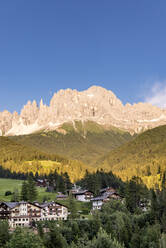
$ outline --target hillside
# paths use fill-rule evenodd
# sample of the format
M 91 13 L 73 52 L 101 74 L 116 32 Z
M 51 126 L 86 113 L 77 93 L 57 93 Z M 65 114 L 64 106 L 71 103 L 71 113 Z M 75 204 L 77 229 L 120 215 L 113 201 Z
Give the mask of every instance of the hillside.
M 68 173 L 72 181 L 78 180 L 83 177 L 87 169 L 91 171 L 91 168 L 78 161 L 74 160 L 70 160 L 55 154 L 48 154 L 32 147 L 18 143 L 6 137 L 0 137 L 0 163 L 4 168 L 9 169 L 13 172 L 22 172 L 26 173 L 33 172 L 34 174 L 37 172 L 40 174 L 47 174 L 51 171 L 57 170 L 58 174 L 59 173 L 69 172 Z
M 131 177 L 136 175 L 142 178 L 145 183 L 150 187 L 155 187 L 155 183 L 160 183 L 160 174 L 166 170 L 166 127 L 165 125 L 147 131 L 139 135 L 133 140 L 112 151 L 105 156 L 101 158 L 94 164 L 107 170 L 112 170 L 115 174 L 119 176 L 124 180 L 130 179 Z
M 125 143 L 134 138 L 129 133 L 113 127 L 105 127 L 94 122 L 90 121 L 85 122 L 75 121 L 76 122 L 63 124 L 57 131 L 53 131 L 36 133 L 28 135 L 18 136 L 11 136 L 10 139 L 15 141 L 18 143 L 30 146 L 39 149 L 39 150 L 47 153 L 56 154 L 72 159 L 76 159 L 81 161 L 87 164 L 91 164 L 100 157 L 107 153 L 111 150 Z

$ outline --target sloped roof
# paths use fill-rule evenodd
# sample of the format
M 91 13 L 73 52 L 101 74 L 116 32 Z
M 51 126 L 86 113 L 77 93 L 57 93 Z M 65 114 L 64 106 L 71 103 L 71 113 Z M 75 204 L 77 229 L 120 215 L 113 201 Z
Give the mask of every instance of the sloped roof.
M 106 199 L 108 197 L 106 196 L 98 196 L 96 197 L 91 199 L 91 201 L 102 201 Z
M 8 207 L 12 209 L 13 208 L 14 208 L 19 205 L 19 202 L 3 202 L 3 204 L 4 204 Z
M 88 190 L 81 190 L 83 191 L 79 191 L 72 194 L 75 195 L 82 195 L 86 193 L 87 192 L 94 193 Z
M 68 207 L 58 202 L 47 202 L 40 204 L 40 207 L 43 208 L 50 206 L 51 204 L 55 204 L 68 208 Z

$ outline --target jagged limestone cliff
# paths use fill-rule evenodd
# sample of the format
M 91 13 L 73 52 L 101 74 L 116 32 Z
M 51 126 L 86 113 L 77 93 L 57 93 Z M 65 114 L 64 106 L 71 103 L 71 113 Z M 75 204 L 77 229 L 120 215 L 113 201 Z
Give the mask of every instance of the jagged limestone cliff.
M 36 101 L 30 102 L 30 101 L 22 108 L 20 115 L 15 112 L 12 114 L 6 110 L 0 113 L 0 135 L 4 135 L 8 136 L 13 135 L 18 135 L 29 134 L 41 130 L 55 130 L 61 126 L 65 122 L 74 122 L 74 120 L 80 120 L 83 122 L 88 120 L 93 121 L 99 124 L 109 126 L 114 126 L 132 133 L 138 133 L 144 130 L 166 124 L 166 110 L 151 105 L 147 103 L 140 103 L 132 105 L 129 104 L 123 105 L 121 101 L 110 91 L 98 86 L 92 86 L 87 90 L 80 92 L 71 89 L 61 90 L 59 92 L 55 93 L 50 102 L 49 106 L 44 105 L 42 99 L 38 107 Z

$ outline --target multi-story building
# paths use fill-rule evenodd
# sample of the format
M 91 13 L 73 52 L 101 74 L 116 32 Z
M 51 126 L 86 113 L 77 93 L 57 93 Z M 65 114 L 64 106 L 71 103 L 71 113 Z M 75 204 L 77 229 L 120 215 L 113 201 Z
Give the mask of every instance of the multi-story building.
M 68 216 L 68 208 L 65 206 L 59 203 L 53 202 L 48 202 L 44 203 L 40 205 L 41 209 L 41 216 L 42 220 L 66 220 Z
M 4 219 L 8 220 L 9 226 L 13 228 L 14 228 L 17 226 L 29 226 L 33 220 L 40 220 L 41 216 L 41 209 L 40 207 L 28 202 L 20 201 L 22 202 L 4 202 L 0 203 L 0 219 Z
M 54 202 L 42 203 L 44 204 L 31 203 L 22 201 L 20 202 L 4 202 L 0 203 L 0 219 L 3 220 L 8 220 L 9 225 L 12 229 L 18 226 L 29 226 L 33 224 L 31 223 L 38 221 L 51 220 L 55 220 L 62 219 L 66 220 L 68 215 L 68 209 L 64 205 Z

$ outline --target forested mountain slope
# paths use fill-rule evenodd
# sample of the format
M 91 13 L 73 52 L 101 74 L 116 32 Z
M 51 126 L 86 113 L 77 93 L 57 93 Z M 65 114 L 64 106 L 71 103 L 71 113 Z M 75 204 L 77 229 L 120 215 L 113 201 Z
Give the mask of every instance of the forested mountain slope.
M 9 138 L 19 143 L 24 144 L 38 149 L 44 152 L 54 154 L 58 154 L 67 157 L 71 159 L 76 159 L 81 161 L 87 164 L 91 164 L 100 157 L 107 153 L 111 150 L 125 143 L 134 138 L 129 133 L 113 127 L 107 127 L 103 126 L 91 121 L 83 122 L 79 121 L 75 121 L 75 122 L 63 124 L 57 131 L 41 132 L 28 135 L 18 136 L 12 136 Z
M 70 160 L 64 157 L 54 154 L 48 154 L 32 147 L 18 143 L 6 137 L 0 137 L 0 163 L 4 168 L 9 169 L 13 172 L 23 172 L 25 173 L 30 172 L 42 174 L 47 174 L 56 169 L 58 173 L 68 172 L 69 175 L 72 181 L 77 180 L 83 177 L 87 169 L 91 172 L 91 168 L 85 165 L 81 162 L 76 160 Z
M 134 175 L 141 177 L 146 184 L 150 187 L 153 186 L 160 181 L 160 174 L 166 170 L 166 127 L 165 125 L 147 131 L 139 135 L 131 141 L 112 151 L 105 156 L 99 159 L 96 163 L 99 167 L 105 168 L 107 170 L 111 170 L 118 175 L 124 180 L 130 179 Z

